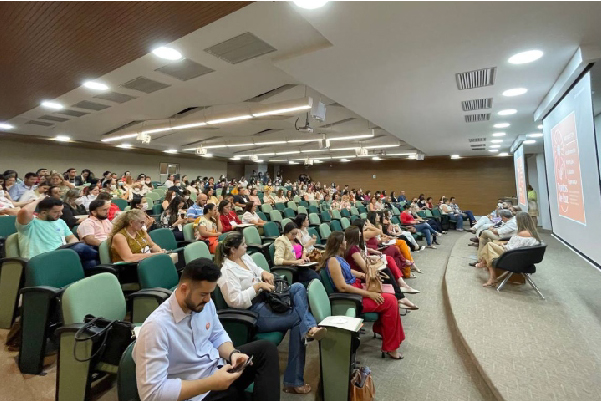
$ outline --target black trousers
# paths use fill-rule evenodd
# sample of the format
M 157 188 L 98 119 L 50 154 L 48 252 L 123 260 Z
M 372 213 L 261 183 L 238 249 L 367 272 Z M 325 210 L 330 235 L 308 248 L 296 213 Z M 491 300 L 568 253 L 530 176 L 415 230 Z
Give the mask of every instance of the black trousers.
M 252 397 L 252 401 L 280 401 L 280 393 L 279 360 L 277 347 L 271 342 L 264 340 L 260 340 L 239 346 L 238 349 L 242 352 L 253 358 L 252 364 L 245 369 L 242 374 L 227 390 L 215 391 L 211 391 L 203 401 L 215 401 L 219 400 L 236 401 L 240 401 L 245 399 L 245 390 L 250 384 L 254 382 Z

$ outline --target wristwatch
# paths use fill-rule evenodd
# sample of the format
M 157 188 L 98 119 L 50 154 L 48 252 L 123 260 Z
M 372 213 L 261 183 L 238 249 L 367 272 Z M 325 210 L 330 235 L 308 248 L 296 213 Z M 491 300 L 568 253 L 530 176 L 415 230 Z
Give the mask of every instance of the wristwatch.
M 227 361 L 228 359 L 228 363 L 231 363 L 231 358 L 234 353 L 243 353 L 237 349 L 234 349 L 229 355 Z

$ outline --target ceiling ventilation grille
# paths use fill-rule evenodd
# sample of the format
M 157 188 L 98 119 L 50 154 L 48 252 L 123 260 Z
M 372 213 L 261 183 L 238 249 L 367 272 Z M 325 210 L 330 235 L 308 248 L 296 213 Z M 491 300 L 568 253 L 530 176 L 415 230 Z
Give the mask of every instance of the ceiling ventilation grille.
M 464 101 L 461 102 L 463 111 L 471 111 L 483 109 L 491 109 L 493 100 L 492 98 L 489 98 L 485 99 L 476 99 Z
M 484 147 L 474 147 L 476 148 L 471 148 L 472 151 L 479 151 L 487 149 Z
M 213 46 L 204 50 L 204 51 L 229 63 L 234 64 L 240 63 L 250 59 L 254 58 L 276 51 L 276 49 L 253 34 L 247 32 Z
M 55 116 L 49 115 L 44 115 L 39 117 L 39 119 L 41 119 L 58 122 L 64 122 L 69 120 L 70 119 Z
M 156 71 L 170 76 L 180 80 L 185 81 L 196 78 L 215 71 L 213 69 L 200 64 L 188 59 L 185 59 L 180 62 L 176 63 L 168 64 L 155 70 Z
M 330 128 L 330 127 L 338 125 L 343 124 L 350 121 L 355 120 L 355 118 L 351 118 L 353 117 L 344 119 L 328 124 L 323 125 L 319 128 Z
M 170 85 L 166 84 L 143 77 L 138 77 L 120 85 L 125 88 L 135 90 L 149 94 L 162 89 L 169 87 Z
M 487 68 L 466 72 L 460 73 L 456 73 L 457 86 L 459 90 L 471 89 L 494 85 L 496 73 L 496 66 L 491 68 Z
M 464 116 L 466 124 L 467 123 L 486 121 L 490 120 L 490 113 L 485 114 L 481 113 L 479 114 L 472 114 L 466 115 Z
M 104 104 L 92 102 L 90 101 L 82 101 L 78 103 L 73 105 L 71 107 L 86 109 L 99 111 L 102 110 L 109 108 L 110 106 Z
M 33 120 L 29 120 L 26 124 L 35 125 L 44 126 L 48 127 L 53 125 L 53 124 L 45 122 Z
M 125 94 L 114 92 L 107 92 L 109 93 L 105 93 L 99 94 L 94 96 L 94 98 L 104 100 L 106 100 L 121 104 L 131 100 L 136 99 L 136 97 Z
M 478 142 L 485 142 L 486 140 L 486 138 L 484 137 L 482 138 L 471 138 L 467 140 L 471 143 Z
M 259 102 L 270 98 L 274 96 L 282 93 L 297 86 L 296 84 L 286 84 L 279 87 L 266 92 L 249 99 L 245 100 L 245 102 Z
M 81 116 L 89 114 L 89 113 L 82 112 L 74 110 L 66 109 L 65 110 L 59 111 L 55 114 L 61 114 L 70 116 L 75 117 L 81 117 Z

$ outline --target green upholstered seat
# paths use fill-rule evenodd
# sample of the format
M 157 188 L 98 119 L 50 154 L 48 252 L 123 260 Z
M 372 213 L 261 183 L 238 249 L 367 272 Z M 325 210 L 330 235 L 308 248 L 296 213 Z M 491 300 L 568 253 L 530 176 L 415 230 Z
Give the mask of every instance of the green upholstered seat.
M 308 216 L 309 220 L 309 224 L 312 226 L 318 226 L 321 224 L 321 220 L 318 214 L 316 213 L 310 213 Z
M 328 237 L 330 236 L 331 232 L 329 225 L 326 223 L 322 223 L 319 227 L 319 231 L 321 239 L 322 244 L 325 244 L 327 240 Z
M 183 232 L 184 240 L 190 242 L 196 241 L 196 239 L 194 233 L 193 223 L 189 223 L 184 225 L 182 230 Z
M 128 205 L 127 201 L 120 198 L 114 198 L 110 201 L 119 207 L 119 210 L 123 211 L 127 206 Z
M 8 236 L 4 243 L 5 259 L 0 262 L 0 328 L 5 329 L 9 329 L 17 315 L 19 292 L 22 286 L 22 279 L 28 260 L 20 257 L 18 234 L 15 233 Z
M 154 288 L 158 287 L 162 288 L 171 289 L 175 287 L 179 280 L 177 270 L 170 256 L 166 254 L 158 254 L 151 257 L 144 259 L 138 263 L 137 271 L 141 288 Z
M 344 230 L 350 226 L 350 222 L 348 218 L 346 217 L 342 217 L 340 220 L 340 224 L 342 229 Z
M 285 208 L 283 212 L 284 217 L 290 218 L 294 218 L 295 216 L 295 211 L 293 209 L 289 208 Z
M 342 231 L 342 227 L 340 221 L 336 220 L 332 220 L 330 223 L 330 230 L 333 231 Z
M 213 259 L 213 255 L 210 252 L 207 244 L 203 241 L 197 241 L 187 245 L 184 249 L 184 259 L 186 264 L 198 258 L 202 257 L 210 259 Z

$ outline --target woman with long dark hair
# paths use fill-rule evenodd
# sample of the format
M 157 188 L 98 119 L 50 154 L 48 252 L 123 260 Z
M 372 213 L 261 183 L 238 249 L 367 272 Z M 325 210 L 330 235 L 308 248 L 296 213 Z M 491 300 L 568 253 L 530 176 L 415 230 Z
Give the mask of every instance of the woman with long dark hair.
M 174 196 L 166 210 L 161 214 L 160 219 L 161 223 L 166 227 L 171 229 L 174 234 L 177 241 L 184 241 L 183 230 L 183 225 L 187 224 L 186 210 L 184 209 L 185 203 L 184 199 L 179 196 Z

